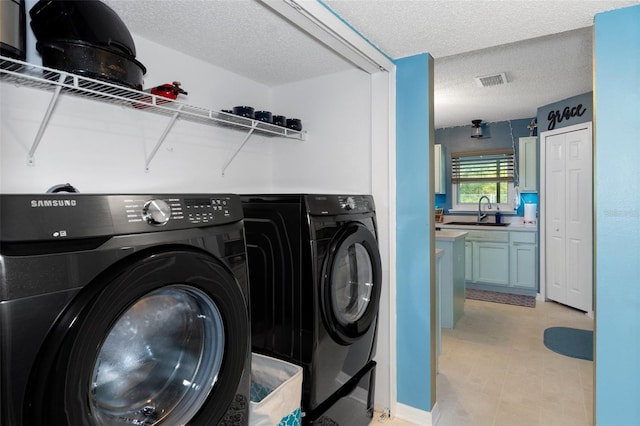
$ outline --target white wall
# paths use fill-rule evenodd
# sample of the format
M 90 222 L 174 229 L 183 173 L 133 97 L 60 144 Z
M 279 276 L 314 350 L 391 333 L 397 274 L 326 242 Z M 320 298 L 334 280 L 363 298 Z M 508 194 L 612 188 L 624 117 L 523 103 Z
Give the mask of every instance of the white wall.
M 276 110 L 301 115 L 293 117 L 302 119 L 303 128 L 308 131 L 308 139 L 303 142 L 291 141 L 273 145 L 273 161 L 274 169 L 273 182 L 275 190 L 287 192 L 352 193 L 371 193 L 371 75 L 359 70 L 352 70 L 277 87 L 273 92 L 273 99 Z

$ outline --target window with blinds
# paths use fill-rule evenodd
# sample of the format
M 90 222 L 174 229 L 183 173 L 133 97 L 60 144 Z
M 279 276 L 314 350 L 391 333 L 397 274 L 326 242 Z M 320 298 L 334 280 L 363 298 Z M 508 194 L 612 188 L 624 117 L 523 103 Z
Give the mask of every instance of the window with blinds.
M 480 182 L 514 182 L 514 153 L 513 149 L 503 149 L 501 150 L 481 151 L 458 153 L 452 153 L 452 184 Z

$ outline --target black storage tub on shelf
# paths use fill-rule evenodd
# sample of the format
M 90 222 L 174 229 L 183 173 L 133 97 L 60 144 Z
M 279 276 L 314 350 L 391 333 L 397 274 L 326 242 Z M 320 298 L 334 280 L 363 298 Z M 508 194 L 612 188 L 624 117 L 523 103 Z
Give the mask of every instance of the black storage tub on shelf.
M 130 33 L 123 21 L 110 7 L 98 0 L 40 0 L 30 9 L 31 27 L 37 39 L 41 41 L 61 40 L 76 40 L 85 42 L 134 57 L 136 56 L 135 45 Z
M 56 40 L 52 41 L 37 41 L 37 48 L 41 53 L 44 66 L 69 72 L 87 77 L 110 82 L 116 84 L 125 86 L 138 90 L 142 90 L 143 84 L 143 77 L 147 69 L 133 57 L 122 53 L 118 53 L 92 44 L 78 41 Z

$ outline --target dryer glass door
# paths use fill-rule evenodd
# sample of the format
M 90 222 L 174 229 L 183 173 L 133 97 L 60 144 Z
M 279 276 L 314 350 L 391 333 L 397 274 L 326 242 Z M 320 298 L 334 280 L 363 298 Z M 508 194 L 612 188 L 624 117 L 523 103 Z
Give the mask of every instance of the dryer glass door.
M 361 243 L 355 242 L 347 246 L 340 247 L 335 259 L 330 281 L 333 283 L 332 302 L 333 312 L 338 322 L 346 326 L 361 319 L 370 303 L 373 284 L 373 265 L 366 249 Z
M 322 286 L 323 315 L 331 334 L 336 340 L 345 344 L 351 343 L 367 332 L 370 327 L 375 323 L 379 305 L 381 277 L 381 264 L 379 252 L 375 237 L 368 228 L 359 223 L 353 222 L 340 229 L 330 244 L 323 267 Z

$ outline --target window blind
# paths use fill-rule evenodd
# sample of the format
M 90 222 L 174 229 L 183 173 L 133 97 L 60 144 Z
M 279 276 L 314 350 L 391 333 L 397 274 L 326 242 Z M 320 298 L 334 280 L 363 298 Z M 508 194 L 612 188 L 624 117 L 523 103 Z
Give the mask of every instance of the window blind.
M 514 179 L 514 153 L 513 149 L 503 149 L 501 150 L 493 150 L 457 153 L 452 153 L 452 183 L 483 182 L 492 181 L 490 182 L 503 181 L 512 182 Z

